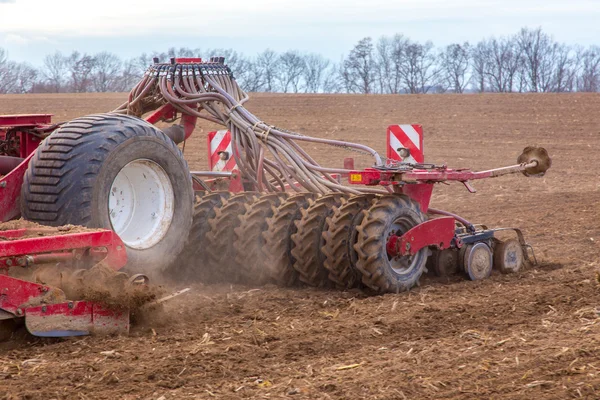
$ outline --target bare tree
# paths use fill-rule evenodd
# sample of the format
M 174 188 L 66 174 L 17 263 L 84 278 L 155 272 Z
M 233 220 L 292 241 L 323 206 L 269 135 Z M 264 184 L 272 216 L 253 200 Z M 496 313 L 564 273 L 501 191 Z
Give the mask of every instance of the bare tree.
M 380 38 L 376 46 L 376 73 L 379 86 L 379 92 L 386 93 L 396 94 L 402 92 L 402 66 L 405 61 L 407 47 L 410 41 L 402 35 L 398 34 L 390 38 L 384 36 Z
M 375 88 L 375 63 L 373 57 L 373 48 L 372 39 L 368 37 L 360 40 L 350 52 L 348 56 L 343 60 L 340 71 L 344 86 L 349 93 L 361 93 L 368 94 L 373 92 Z
M 66 58 L 61 52 L 57 51 L 55 53 L 45 56 L 43 64 L 44 66 L 43 74 L 51 91 L 58 93 L 58 92 L 62 91 L 66 81 Z
M 330 61 L 318 54 L 311 53 L 304 56 L 305 67 L 303 71 L 304 89 L 304 93 L 315 93 L 319 92 L 322 86 L 326 69 L 330 66 Z
M 562 44 L 557 46 L 555 53 L 555 66 L 552 84 L 552 90 L 556 92 L 570 92 L 575 89 L 577 68 L 577 52 L 572 47 Z
M 512 92 L 514 89 L 516 76 L 522 64 L 523 60 L 521 56 L 515 39 L 509 37 L 499 39 L 493 38 L 483 43 L 485 47 L 484 53 L 487 58 L 486 66 L 484 71 L 490 90 L 496 92 Z
M 70 90 L 76 93 L 85 92 L 90 90 L 92 86 L 92 74 L 95 64 L 95 58 L 87 54 L 82 54 L 76 51 L 74 51 L 70 56 L 66 58 L 66 67 L 70 77 L 69 82 Z
M 119 90 L 118 88 L 122 75 L 121 76 L 122 68 L 122 61 L 115 55 L 108 52 L 102 52 L 95 55 L 91 73 L 91 79 L 95 92 L 106 92 Z
M 278 68 L 279 58 L 273 50 L 267 49 L 258 55 L 256 61 L 256 65 L 259 71 L 263 78 L 263 82 L 262 89 L 266 92 L 273 92 L 277 90 L 276 85 L 276 80 L 277 72 Z
M 326 69 L 324 75 L 322 87 L 323 87 L 323 92 L 328 93 L 341 93 L 344 91 L 344 87 L 341 76 L 341 65 L 333 64 L 330 68 Z
M 436 59 L 433 53 L 433 45 L 430 41 L 423 44 L 411 42 L 406 46 L 405 56 L 401 65 L 401 74 L 406 91 L 412 94 L 417 93 L 426 93 L 437 84 L 436 79 L 440 73 L 435 63 Z
M 596 46 L 592 46 L 580 55 L 580 71 L 577 80 L 577 86 L 579 91 L 586 92 L 596 92 L 600 91 L 600 47 Z
M 474 89 L 479 92 L 485 92 L 486 88 L 486 72 L 488 68 L 488 64 L 489 62 L 488 58 L 487 45 L 485 41 L 480 41 L 476 46 L 472 47 L 471 52 L 471 65 L 472 77 L 471 79 L 473 83 Z
M 16 86 L 16 64 L 8 59 L 8 54 L 6 50 L 0 48 L 0 93 L 9 93 L 13 92 Z
M 517 36 L 517 40 L 521 52 L 524 58 L 525 72 L 529 90 L 534 92 L 549 91 L 553 68 L 554 56 L 556 45 L 550 36 L 544 33 L 541 28 L 533 30 L 523 27 Z
M 470 64 L 471 48 L 468 42 L 461 44 L 453 44 L 446 46 L 439 56 L 440 71 L 442 80 L 444 82 L 446 90 L 450 90 L 454 93 L 463 93 L 470 81 L 470 77 L 468 74 Z
M 288 93 L 288 91 L 293 91 L 294 93 L 298 93 L 300 89 L 300 83 L 306 66 L 303 57 L 296 51 L 287 51 L 279 56 L 279 59 L 277 65 L 277 73 L 276 77 L 279 82 L 279 87 L 284 93 Z

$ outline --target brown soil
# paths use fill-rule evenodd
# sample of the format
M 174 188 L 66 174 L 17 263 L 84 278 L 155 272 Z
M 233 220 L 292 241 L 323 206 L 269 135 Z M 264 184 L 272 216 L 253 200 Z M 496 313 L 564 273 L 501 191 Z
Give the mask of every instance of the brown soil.
M 316 136 L 360 141 L 385 153 L 385 126 L 394 123 L 419 123 L 424 124 L 426 159 L 459 167 L 487 168 L 512 163 L 527 144 L 547 147 L 554 164 L 545 177 L 527 179 L 521 175 L 473 182 L 479 193 L 470 195 L 461 185 L 438 186 L 432 205 L 489 225 L 522 227 L 541 264 L 515 275 L 494 274 L 489 280 L 474 282 L 458 279 L 424 279 L 421 287 L 404 294 L 367 297 L 359 293 L 328 290 L 208 285 L 193 287 L 193 291 L 175 299 L 137 324 L 129 337 L 48 340 L 21 338 L 0 346 L 0 399 L 141 399 L 270 398 L 359 399 L 450 398 L 555 399 L 600 397 L 600 288 L 595 277 L 600 261 L 600 189 L 597 166 L 600 155 L 600 94 L 401 96 L 255 95 L 248 107 L 268 123 Z M 124 100 L 125 94 L 1 96 L 1 113 L 54 112 L 57 121 L 114 108 Z M 205 134 L 213 127 L 204 124 L 185 148 L 192 169 L 206 168 Z M 343 150 L 310 146 L 306 148 L 316 158 L 331 165 L 342 165 Z M 357 155 L 357 166 L 369 165 Z

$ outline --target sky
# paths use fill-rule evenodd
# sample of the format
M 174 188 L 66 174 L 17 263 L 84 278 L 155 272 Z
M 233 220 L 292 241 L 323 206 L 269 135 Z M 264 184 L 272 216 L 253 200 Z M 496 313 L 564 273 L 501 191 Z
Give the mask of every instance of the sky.
M 267 48 L 279 51 L 294 49 L 304 52 L 317 52 L 337 62 L 360 39 L 367 36 L 377 37 L 399 33 L 419 42 L 431 41 L 437 46 L 466 41 L 475 42 L 485 37 L 515 34 L 522 27 L 541 28 L 560 42 L 585 45 L 600 44 L 600 0 L 324 0 L 208 0 L 134 1 L 126 0 L 0 0 L 0 47 L 8 50 L 10 59 L 41 65 L 44 56 L 57 50 L 67 53 L 76 50 L 89 53 L 110 51 L 125 59 L 136 56 L 144 52 L 163 51 L 170 47 L 183 47 L 207 49 L 232 48 L 247 55 L 253 55 Z

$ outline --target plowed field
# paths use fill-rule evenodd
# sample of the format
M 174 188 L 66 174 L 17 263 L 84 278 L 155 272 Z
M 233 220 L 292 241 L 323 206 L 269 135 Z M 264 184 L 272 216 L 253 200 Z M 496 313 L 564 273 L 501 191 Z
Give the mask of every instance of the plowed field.
M 600 289 L 596 275 L 600 265 L 600 94 L 569 94 L 377 96 L 324 95 L 259 95 L 254 95 L 247 107 L 268 123 L 313 136 L 351 140 L 370 145 L 385 155 L 385 129 L 392 123 L 419 123 L 424 125 L 426 160 L 456 167 L 487 168 L 511 164 L 527 144 L 545 146 L 554 160 L 552 168 L 544 178 L 528 179 L 520 175 L 474 182 L 478 192 L 470 195 L 460 184 L 437 187 L 432 204 L 489 226 L 514 226 L 522 228 L 535 249 L 539 264 L 515 275 L 493 274 L 489 280 L 472 282 L 461 279 L 423 279 L 420 287 L 403 294 L 368 297 L 357 292 L 220 285 L 192 286 L 192 291 L 167 304 L 165 311 L 135 325 L 129 337 L 87 338 L 48 340 L 20 337 L 0 345 L 0 399 L 188 399 L 287 398 L 308 399 L 531 399 L 600 398 Z M 113 109 L 125 99 L 125 94 L 0 96 L 0 114 L 54 112 L 56 121 Z M 206 168 L 205 134 L 215 127 L 205 124 L 186 145 L 185 153 L 192 169 Z M 361 155 L 310 145 L 306 149 L 323 164 L 341 165 L 344 156 L 356 156 L 358 167 L 368 165 Z M 184 287 L 171 282 L 169 290 Z

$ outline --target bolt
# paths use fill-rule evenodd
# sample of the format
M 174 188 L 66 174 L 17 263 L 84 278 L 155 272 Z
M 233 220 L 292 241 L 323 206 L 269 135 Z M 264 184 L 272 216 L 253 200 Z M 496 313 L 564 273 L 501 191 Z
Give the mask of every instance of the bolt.
M 73 309 L 74 307 L 74 303 L 72 302 L 68 302 L 68 307 L 69 309 Z
M 16 309 L 15 313 L 17 314 L 15 315 L 21 316 L 23 313 L 23 311 L 19 308 L 20 309 Z
M 12 266 L 13 264 L 13 263 L 12 259 L 8 259 L 7 261 L 6 259 L 6 265 L 8 266 Z
M 4 182 L 0 182 L 0 188 L 5 188 L 7 185 L 6 181 L 2 181 Z
M 151 215 L 153 219 L 156 218 L 156 213 L 154 212 L 152 212 Z
M 47 309 L 47 306 L 42 306 L 42 309 L 41 309 L 43 313 L 46 313 Z

